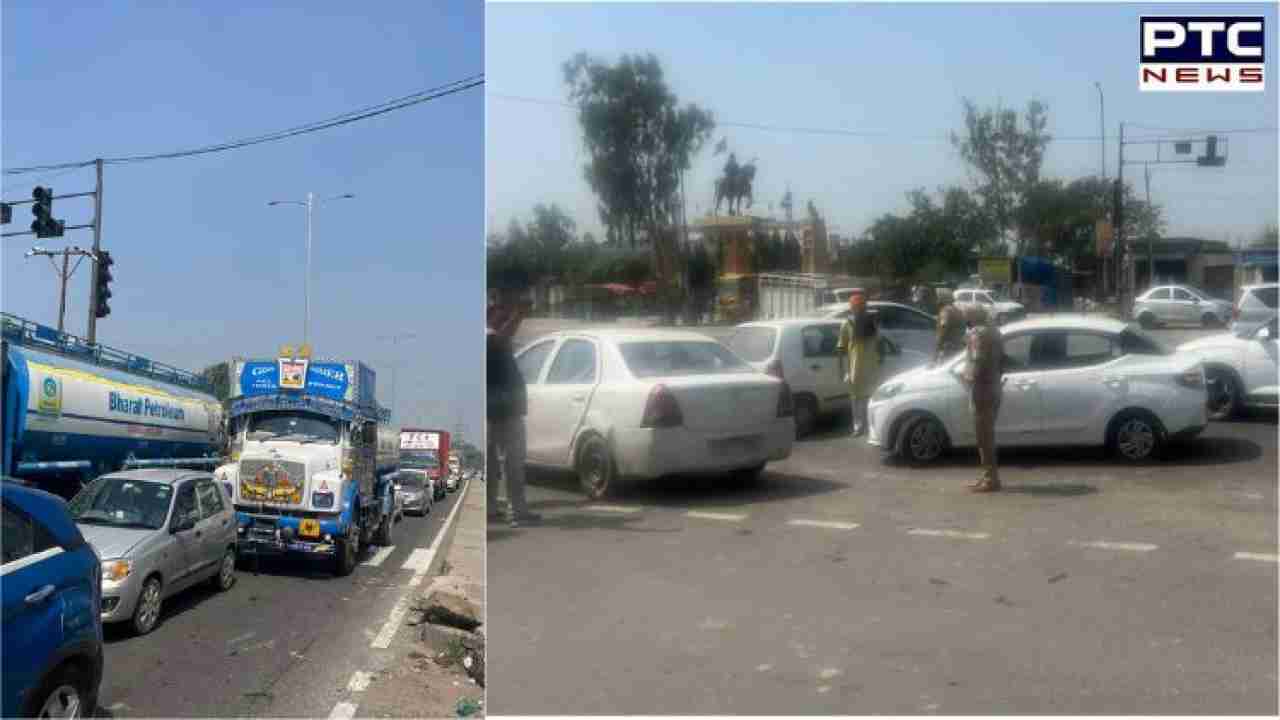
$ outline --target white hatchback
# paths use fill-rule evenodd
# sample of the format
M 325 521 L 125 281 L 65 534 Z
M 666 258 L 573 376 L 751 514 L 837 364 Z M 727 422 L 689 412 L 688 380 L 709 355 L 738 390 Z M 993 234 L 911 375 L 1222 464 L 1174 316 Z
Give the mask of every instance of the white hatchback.
M 757 477 L 768 462 L 789 457 L 794 434 L 791 395 L 786 383 L 758 371 L 717 341 L 690 331 L 605 329 L 557 333 L 537 339 L 517 352 L 516 360 L 528 390 L 527 461 L 530 465 L 576 470 L 585 492 L 595 500 L 604 496 L 623 478 L 650 479 L 673 474 L 711 474 L 740 472 L 747 477 Z
M 1256 323 L 1251 326 L 1239 324 L 1232 331 L 1194 340 L 1178 346 L 1177 353 L 1204 362 L 1207 381 L 1210 419 L 1223 420 L 1233 417 L 1245 407 L 1277 407 L 1280 403 L 1280 330 L 1274 313 L 1269 322 Z
M 846 413 L 851 409 L 851 399 L 848 386 L 841 371 L 840 354 L 836 349 L 842 321 L 816 318 L 751 322 L 737 326 L 726 343 L 735 353 L 763 372 L 786 381 L 794 394 L 796 439 L 810 434 L 821 417 Z M 928 363 L 929 354 L 901 346 L 882 333 L 887 352 L 880 376 L 884 381 L 900 373 Z
M 1062 315 L 1049 318 L 1021 321 L 1001 328 L 1006 356 L 1003 395 L 996 426 L 997 446 L 1108 446 L 1124 460 L 1137 462 L 1156 457 L 1169 440 L 1192 438 L 1207 426 L 1205 376 L 1200 361 L 1171 353 L 1133 327 L 1116 320 Z M 869 441 L 913 464 L 934 461 L 947 447 L 974 447 L 976 440 L 967 389 L 960 379 L 967 358 L 963 352 L 932 368 L 913 371 L 881 386 L 871 400 Z

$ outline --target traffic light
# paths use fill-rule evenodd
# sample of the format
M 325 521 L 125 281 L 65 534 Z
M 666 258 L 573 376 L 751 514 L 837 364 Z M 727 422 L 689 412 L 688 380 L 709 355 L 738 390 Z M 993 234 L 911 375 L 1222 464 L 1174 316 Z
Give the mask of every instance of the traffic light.
M 65 222 L 53 219 L 52 210 L 53 193 L 52 189 L 38 186 L 33 191 L 32 196 L 35 201 L 32 208 L 34 219 L 30 227 L 38 238 L 62 237 L 64 230 Z
M 6 203 L 0 203 L 0 224 L 9 224 L 12 220 L 12 207 Z
M 108 301 L 111 296 L 110 283 L 113 278 L 110 269 L 114 262 L 108 251 L 99 251 L 95 268 L 96 278 L 95 284 L 96 292 L 94 313 L 96 318 L 104 318 L 111 313 Z

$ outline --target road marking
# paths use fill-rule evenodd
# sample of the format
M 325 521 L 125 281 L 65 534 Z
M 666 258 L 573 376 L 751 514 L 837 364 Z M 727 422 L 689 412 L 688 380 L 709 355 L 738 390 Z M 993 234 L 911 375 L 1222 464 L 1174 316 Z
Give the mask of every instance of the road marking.
M 1276 554 L 1244 552 L 1237 552 L 1234 556 L 1235 559 L 1240 559 L 1255 560 L 1271 562 L 1280 562 L 1280 555 Z
M 1148 552 L 1157 549 L 1157 545 L 1146 543 L 1118 542 L 1104 541 L 1090 541 L 1082 542 L 1073 540 L 1070 544 L 1078 546 L 1098 549 L 1121 550 L 1140 552 Z
M 387 559 L 394 550 L 396 546 L 387 546 L 379 549 L 372 557 L 361 564 L 367 566 L 378 567 Z
M 838 530 L 852 530 L 861 526 L 857 523 L 804 519 L 794 519 L 787 522 L 788 525 Z
M 593 512 L 615 513 L 626 514 L 631 514 L 641 512 L 642 508 L 631 506 L 607 505 L 589 505 L 583 509 Z
M 402 569 L 409 570 L 424 570 L 429 567 L 434 557 L 434 542 L 433 546 L 428 548 L 415 548 L 402 566 Z
M 372 677 L 371 673 L 363 671 L 356 671 L 352 676 L 348 685 L 348 690 L 352 693 L 360 693 L 366 690 L 370 685 Z
M 990 538 L 989 533 L 959 531 L 955 530 L 941 529 L 932 529 L 916 528 L 908 531 L 910 535 L 953 538 L 960 539 L 981 540 Z
M 718 513 L 691 511 L 686 513 L 686 517 L 690 518 L 730 522 L 739 522 L 746 519 L 746 515 L 742 514 Z
M 336 704 L 329 716 L 329 720 L 350 720 L 354 718 L 357 707 L 354 703 L 343 702 Z

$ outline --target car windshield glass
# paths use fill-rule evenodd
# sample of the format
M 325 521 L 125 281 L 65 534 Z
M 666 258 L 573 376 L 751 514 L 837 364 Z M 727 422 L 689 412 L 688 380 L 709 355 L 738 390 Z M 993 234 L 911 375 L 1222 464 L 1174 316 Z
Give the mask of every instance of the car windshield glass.
M 1142 355 L 1165 356 L 1173 353 L 1157 340 L 1140 329 L 1130 327 L 1121 332 L 1119 337 L 1121 353 L 1127 355 Z
M 407 489 L 421 489 L 424 485 L 424 480 L 421 474 L 415 473 L 404 473 L 399 476 L 399 481 L 402 486 Z
M 670 377 L 724 373 L 736 373 L 751 372 L 752 368 L 719 343 L 700 341 L 621 342 L 619 349 L 631 373 L 638 378 Z
M 769 358 L 773 353 L 777 332 L 775 328 L 758 326 L 756 327 L 745 327 L 736 329 L 728 341 L 729 347 L 742 358 L 750 362 L 760 362 Z
M 79 492 L 68 506 L 71 515 L 79 523 L 154 529 L 162 528 L 167 518 L 173 488 L 169 484 L 105 476 L 99 478 Z
M 319 414 L 283 411 L 256 413 L 251 417 L 247 436 L 249 440 L 290 439 L 337 444 L 340 437 L 339 422 Z
M 402 467 L 415 469 L 434 470 L 439 468 L 439 461 L 434 451 L 402 451 L 400 457 Z
M 1186 285 L 1185 288 L 1194 294 L 1206 299 L 1225 300 L 1225 298 L 1219 293 L 1210 291 L 1195 285 Z

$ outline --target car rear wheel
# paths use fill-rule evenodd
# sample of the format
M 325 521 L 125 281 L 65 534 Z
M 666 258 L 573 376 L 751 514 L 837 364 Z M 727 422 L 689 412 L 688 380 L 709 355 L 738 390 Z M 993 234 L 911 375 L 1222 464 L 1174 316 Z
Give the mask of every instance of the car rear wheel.
M 1115 419 L 1111 435 L 1111 447 L 1120 459 L 1132 463 L 1138 463 L 1157 458 L 1163 450 L 1164 442 L 1164 433 L 1158 422 L 1146 412 L 1128 412 Z
M 161 583 L 158 577 L 152 576 L 145 581 L 139 594 L 132 620 L 132 626 L 135 633 L 140 636 L 150 633 L 156 626 L 159 620 L 162 602 Z
M 799 440 L 813 433 L 817 421 L 817 403 L 812 397 L 802 395 L 795 398 L 794 414 L 795 426 L 795 438 Z
M 215 589 L 220 592 L 224 592 L 230 589 L 235 583 L 236 553 L 234 549 L 228 549 L 225 554 L 219 566 L 218 572 L 211 578 L 210 582 Z
M 1217 316 L 1212 313 L 1204 313 L 1201 319 L 1202 326 L 1206 328 L 1215 328 L 1220 324 Z
M 907 421 L 898 444 L 898 454 L 901 459 L 913 465 L 923 465 L 933 462 L 941 456 L 946 444 L 946 435 L 945 430 L 939 421 L 929 416 L 920 416 Z
M 1207 368 L 1205 372 L 1208 398 L 1207 405 L 1209 419 L 1216 421 L 1227 420 L 1236 415 L 1240 408 L 1240 398 L 1239 385 L 1233 373 L 1221 368 Z
M 593 435 L 586 439 L 579 452 L 576 468 L 580 484 L 585 494 L 592 500 L 600 500 L 607 496 L 616 484 L 616 469 L 604 439 Z
M 91 717 L 95 714 L 96 708 L 91 707 L 93 694 L 87 675 L 77 665 L 67 664 L 60 667 L 43 682 L 38 690 L 31 697 L 30 703 L 24 714 L 28 717 L 45 718 L 72 718 Z

